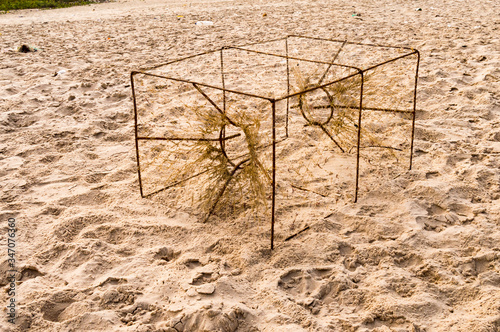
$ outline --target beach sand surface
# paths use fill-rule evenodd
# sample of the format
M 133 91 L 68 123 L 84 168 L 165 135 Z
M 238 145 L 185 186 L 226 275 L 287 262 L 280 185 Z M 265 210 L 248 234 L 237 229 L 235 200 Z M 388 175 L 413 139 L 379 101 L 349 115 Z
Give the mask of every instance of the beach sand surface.
M 500 4 L 497 0 L 339 1 L 195 1 L 121 1 L 55 10 L 24 10 L 0 14 L 0 240 L 1 331 L 241 331 L 256 332 L 303 331 L 500 332 Z M 221 210 L 204 223 L 196 198 L 204 184 L 191 181 L 189 185 L 142 199 L 139 192 L 134 135 L 134 119 L 130 72 L 208 50 L 284 37 L 292 34 L 415 48 L 421 52 L 418 86 L 413 165 L 408 171 L 407 157 L 398 159 L 397 175 L 373 151 L 365 154 L 358 201 L 353 203 L 352 154 L 343 155 L 325 136 L 302 123 L 296 125 L 293 137 L 279 150 L 280 180 L 274 251 L 269 250 L 270 224 L 268 210 Z M 9 218 L 16 219 L 16 323 L 8 323 L 6 307 L 9 302 L 7 239 Z M 370 128 L 388 138 L 395 129 L 388 120 L 374 117 Z M 24 44 L 37 48 L 37 52 L 21 53 L 17 49 Z M 250 66 L 247 75 L 260 77 L 259 66 Z M 200 62 L 177 66 L 181 74 Z M 199 21 L 211 21 L 214 25 L 195 25 Z

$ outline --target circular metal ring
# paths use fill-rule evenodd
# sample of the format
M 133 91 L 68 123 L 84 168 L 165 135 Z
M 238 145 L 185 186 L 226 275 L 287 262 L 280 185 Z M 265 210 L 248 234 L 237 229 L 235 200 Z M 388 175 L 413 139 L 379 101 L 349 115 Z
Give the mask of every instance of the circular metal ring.
M 330 109 L 330 113 L 326 120 L 327 121 L 322 122 L 316 121 L 309 119 L 307 115 L 305 114 L 303 102 L 303 98 L 305 94 L 299 94 L 298 99 L 298 105 L 302 115 L 307 122 L 314 125 L 323 126 L 329 123 L 333 117 L 333 115 L 334 109 L 332 105 L 333 101 L 332 97 L 326 89 L 325 87 L 321 88 L 321 90 L 323 90 L 327 96 L 329 103 L 330 104 L 326 107 Z

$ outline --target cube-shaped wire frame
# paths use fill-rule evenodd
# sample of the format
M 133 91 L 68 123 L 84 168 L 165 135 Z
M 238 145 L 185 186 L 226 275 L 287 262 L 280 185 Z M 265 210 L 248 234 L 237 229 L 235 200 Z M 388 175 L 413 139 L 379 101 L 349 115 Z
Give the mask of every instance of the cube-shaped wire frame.
M 308 124 L 319 129 L 327 135 L 342 152 L 349 148 L 338 139 L 343 133 L 341 127 L 336 134 L 329 126 L 335 113 L 347 109 L 355 110 L 350 129 L 354 132 L 351 149 L 356 148 L 356 167 L 354 195 L 354 203 L 358 199 L 362 126 L 365 112 L 369 111 L 396 114 L 408 114 L 411 118 L 411 138 L 409 142 L 409 166 L 411 170 L 413 159 L 418 71 L 420 59 L 419 51 L 411 48 L 349 42 L 344 40 L 338 40 L 291 35 L 283 38 L 236 47 L 227 47 L 187 57 L 131 73 L 131 83 L 134 106 L 134 120 L 137 166 L 141 197 L 147 197 L 178 185 L 197 176 L 202 176 L 211 166 L 202 164 L 177 178 L 169 178 L 166 186 L 145 192 L 144 170 L 141 166 L 140 146 L 149 142 L 174 144 L 176 149 L 193 149 L 193 144 L 203 144 L 222 153 L 232 168 L 232 177 L 244 163 L 252 162 L 251 151 L 238 154 L 229 147 L 231 140 L 240 139 L 245 130 L 229 130 L 238 127 L 238 121 L 248 113 L 264 119 L 258 135 L 266 137 L 258 145 L 259 149 L 266 150 L 266 164 L 271 173 L 269 177 L 271 202 L 271 250 L 274 246 L 274 229 L 276 212 L 277 162 L 277 144 L 288 138 L 291 107 L 297 108 Z M 387 65 L 409 60 L 411 71 L 406 67 L 392 72 L 399 86 L 403 76 L 410 83 L 400 89 L 404 96 L 399 92 L 391 94 L 390 89 L 379 84 L 367 84 L 367 79 L 381 69 L 384 75 L 391 77 L 391 70 L 384 71 Z M 192 119 L 199 115 L 197 109 L 209 107 L 209 117 L 219 119 L 212 126 L 221 126 L 201 135 L 193 135 Z M 162 155 L 164 149 L 169 149 L 159 146 L 151 148 L 150 157 L 171 161 L 170 166 L 186 156 Z M 230 176 L 218 187 L 219 193 L 211 204 L 207 219 L 213 211 L 221 195 L 229 188 Z M 251 108 L 235 111 L 228 105 L 242 99 L 253 99 Z M 160 109 L 166 105 L 173 108 L 172 112 L 148 115 L 148 110 Z M 301 71 L 308 71 L 314 73 L 303 78 Z M 195 158 L 183 162 L 192 163 L 199 161 Z M 272 65 L 263 66 L 271 59 Z M 402 107 L 391 107 L 403 103 Z M 296 99 L 296 106 L 290 103 Z

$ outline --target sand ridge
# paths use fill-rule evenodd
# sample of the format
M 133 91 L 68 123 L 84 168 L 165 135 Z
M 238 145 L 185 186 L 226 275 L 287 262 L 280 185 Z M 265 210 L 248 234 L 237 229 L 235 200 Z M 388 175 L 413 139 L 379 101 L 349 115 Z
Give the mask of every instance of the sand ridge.
M 421 1 L 361 1 L 357 3 L 301 1 L 199 1 L 186 3 L 165 1 L 126 1 L 48 11 L 22 11 L 0 15 L 0 86 L 2 245 L 8 230 L 3 221 L 15 216 L 18 230 L 18 319 L 15 327 L 9 324 L 2 313 L 1 329 L 5 331 L 441 331 L 500 331 L 499 199 L 500 109 L 500 5 L 495 1 Z M 222 46 L 281 37 L 289 33 L 416 47 L 422 54 L 419 85 L 414 167 L 397 178 L 377 183 L 355 204 L 346 199 L 307 207 L 309 215 L 298 211 L 294 220 L 283 220 L 278 226 L 276 251 L 269 252 L 268 222 L 246 218 L 200 223 L 194 212 L 174 206 L 167 194 L 143 200 L 138 193 L 129 71 Z M 21 44 L 37 46 L 40 52 L 22 54 L 16 51 Z M 288 242 L 282 239 L 307 224 L 312 227 Z M 1 286 L 8 287 L 3 275 L 7 268 L 5 255 L 0 258 Z M 201 19 L 215 22 L 213 26 L 195 26 Z M 8 303 L 7 292 L 1 292 L 0 303 Z

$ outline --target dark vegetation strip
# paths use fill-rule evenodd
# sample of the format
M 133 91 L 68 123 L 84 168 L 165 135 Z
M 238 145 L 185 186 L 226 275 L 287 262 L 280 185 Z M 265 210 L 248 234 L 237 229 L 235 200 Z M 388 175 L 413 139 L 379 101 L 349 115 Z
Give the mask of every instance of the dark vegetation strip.
M 105 2 L 100 0 L 38 0 L 0 0 L 0 11 L 4 11 L 24 9 L 29 9 L 38 8 L 42 9 L 57 8 L 61 8 L 74 6 L 92 4 L 90 3 Z

